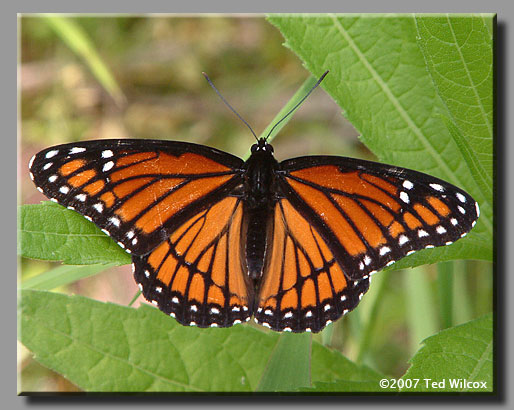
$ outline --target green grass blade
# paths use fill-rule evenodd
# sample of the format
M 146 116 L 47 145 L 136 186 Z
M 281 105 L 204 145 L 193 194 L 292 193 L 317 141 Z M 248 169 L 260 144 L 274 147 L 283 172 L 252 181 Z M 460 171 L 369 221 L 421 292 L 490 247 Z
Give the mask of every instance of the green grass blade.
M 96 265 L 78 265 L 80 266 L 68 265 L 62 266 L 52 269 L 23 281 L 20 287 L 22 289 L 49 290 L 72 283 L 78 280 L 95 275 L 116 265 L 114 264 L 98 264 Z
M 453 326 L 453 284 L 454 262 L 442 262 L 437 265 L 437 280 L 439 300 L 440 323 L 442 328 L 448 328 Z
M 113 75 L 98 53 L 94 45 L 80 26 L 72 19 L 55 15 L 45 15 L 44 17 L 49 25 L 70 49 L 81 58 L 84 60 L 97 80 L 113 98 L 118 105 L 123 105 L 125 101 L 125 97 Z
M 278 342 L 269 360 L 266 368 L 262 376 L 256 391 L 263 392 L 270 391 L 274 392 L 279 391 L 293 391 L 303 387 L 309 387 L 311 383 L 310 365 L 311 361 L 311 347 L 312 335 L 308 333 L 297 334 L 284 332 L 280 335 Z
M 260 134 L 258 138 L 265 138 L 269 133 L 274 126 L 305 96 L 316 83 L 317 79 L 312 76 L 310 76 L 300 87 L 269 124 L 264 131 Z M 291 120 L 295 113 L 301 106 L 296 108 L 293 112 L 278 125 L 269 136 L 268 143 L 271 143 L 275 137 L 286 124 Z M 250 149 L 244 157 L 246 160 L 250 155 Z
M 419 343 L 427 337 L 434 334 L 439 328 L 437 321 L 436 301 L 433 296 L 426 267 L 418 267 L 404 272 L 405 289 L 406 297 L 406 306 L 408 326 L 410 333 L 410 339 L 411 351 L 414 352 L 418 349 Z

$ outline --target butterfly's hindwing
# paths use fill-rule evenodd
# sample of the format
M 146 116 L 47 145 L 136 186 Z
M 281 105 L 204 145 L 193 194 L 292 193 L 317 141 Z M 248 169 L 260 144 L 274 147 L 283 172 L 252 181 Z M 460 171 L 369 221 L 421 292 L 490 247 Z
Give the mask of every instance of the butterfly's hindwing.
M 251 305 L 252 293 L 243 270 L 240 241 L 242 220 L 242 201 L 234 197 L 227 197 L 192 217 L 170 235 L 168 239 L 146 256 L 133 256 L 135 280 L 140 284 L 143 296 L 165 313 L 175 318 L 184 325 L 196 325 L 202 327 L 225 327 L 246 321 L 252 316 Z
M 316 230 L 291 204 L 287 199 L 280 199 L 275 208 L 273 221 L 274 227 L 269 262 L 259 290 L 255 315 L 257 322 L 274 330 L 300 332 L 306 331 L 318 332 L 325 326 L 356 307 L 369 285 L 369 279 L 350 280 L 320 234 Z

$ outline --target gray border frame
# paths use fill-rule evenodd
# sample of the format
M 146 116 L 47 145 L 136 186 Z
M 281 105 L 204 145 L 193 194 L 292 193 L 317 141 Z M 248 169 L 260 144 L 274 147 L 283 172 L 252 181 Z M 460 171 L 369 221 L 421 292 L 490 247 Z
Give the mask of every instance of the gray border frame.
M 244 404 L 269 405 L 274 402 L 280 405 L 315 405 L 319 403 L 339 406 L 352 403 L 378 404 L 382 407 L 404 403 L 410 405 L 418 403 L 440 407 L 443 402 L 453 406 L 460 404 L 468 406 L 472 403 L 508 405 L 512 403 L 510 372 L 514 369 L 514 356 L 509 349 L 512 341 L 514 298 L 507 297 L 514 293 L 513 264 L 514 254 L 505 252 L 512 247 L 510 232 L 514 229 L 513 219 L 506 211 L 513 207 L 508 205 L 514 202 L 513 185 L 509 183 L 514 171 L 513 161 L 507 161 L 514 155 L 514 144 L 508 137 L 511 133 L 511 121 L 507 113 L 511 112 L 510 102 L 514 92 L 513 84 L 507 77 L 513 66 L 512 39 L 513 5 L 501 0 L 491 0 L 486 3 L 476 0 L 469 0 L 465 3 L 453 4 L 443 0 L 432 0 L 428 2 L 416 2 L 405 0 L 342 2 L 331 0 L 314 2 L 305 0 L 283 3 L 266 0 L 249 4 L 234 0 L 221 0 L 211 3 L 199 1 L 177 2 L 148 0 L 144 2 L 108 3 L 96 0 L 72 3 L 61 0 L 48 0 L 43 3 L 25 0 L 2 5 L 2 49 L 7 51 L 6 61 L 17 60 L 17 13 L 49 12 L 138 14 L 155 13 L 209 13 L 323 12 L 498 12 L 496 75 L 497 93 L 496 107 L 497 129 L 496 152 L 497 165 L 496 214 L 499 222 L 496 233 L 496 272 L 498 305 L 497 340 L 498 367 L 497 371 L 498 397 L 477 396 L 455 397 L 431 396 L 429 404 L 424 398 L 411 396 L 395 396 L 388 399 L 381 396 L 321 398 L 308 397 L 268 398 L 261 396 L 255 399 L 230 397 L 184 396 L 166 397 L 129 397 L 120 399 L 110 396 L 81 398 L 68 396 L 31 398 L 17 397 L 16 362 L 16 353 L 10 350 L 14 345 L 8 336 L 3 338 L 2 361 L 2 392 L 3 404 L 10 409 L 24 408 L 28 406 L 51 406 L 80 404 L 97 408 L 112 405 L 146 407 L 150 404 L 179 405 L 191 404 L 200 406 L 206 404 L 223 406 Z M 17 139 L 11 136 L 17 135 L 17 104 L 17 86 L 12 76 L 12 64 L 3 64 L 2 86 L 4 103 L 2 107 L 3 121 L 9 131 L 4 138 L 8 149 L 17 150 Z M 15 279 L 11 272 L 16 271 L 15 241 L 6 237 L 2 251 L 3 260 L 7 260 L 9 269 L 3 270 L 9 278 L 4 285 L 4 298 L 2 302 L 2 323 L 15 333 L 17 324 L 15 308 L 16 304 Z M 12 170 L 17 164 L 17 156 L 10 155 L 1 162 L 2 175 L 12 175 Z M 4 221 L 7 227 L 6 232 L 16 234 L 16 219 L 9 215 Z M 9 184 L 8 193 L 17 198 L 16 187 Z M 6 214 L 11 212 L 10 199 L 4 202 Z

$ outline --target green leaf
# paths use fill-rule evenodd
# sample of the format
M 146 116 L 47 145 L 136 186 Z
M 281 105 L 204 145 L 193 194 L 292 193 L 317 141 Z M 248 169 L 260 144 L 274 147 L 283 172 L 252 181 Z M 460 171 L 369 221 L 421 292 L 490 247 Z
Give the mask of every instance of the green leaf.
M 337 391 L 341 392 L 382 391 L 378 383 L 385 376 L 364 365 L 358 365 L 344 357 L 335 351 L 324 348 L 317 344 L 313 344 L 313 360 L 312 362 L 313 388 L 301 388 L 300 391 Z M 324 373 L 325 377 L 321 378 L 317 376 L 318 372 Z
M 49 14 L 44 16 L 48 24 L 71 50 L 85 61 L 98 81 L 120 106 L 125 102 L 125 97 L 111 72 L 98 53 L 95 47 L 82 28 L 72 19 Z
M 492 22 L 495 14 L 483 15 L 468 15 L 422 16 L 415 16 L 419 44 L 424 56 L 432 79 L 453 120 L 462 134 L 466 136 L 467 143 L 476 153 L 483 170 L 490 180 L 493 174 L 492 142 L 493 134 L 493 60 L 492 37 L 486 21 Z
M 309 333 L 298 334 L 288 333 L 282 333 L 279 338 L 278 342 L 271 356 L 265 371 L 260 381 L 257 391 L 263 392 L 270 391 L 293 391 L 301 387 L 306 387 L 310 386 L 310 365 L 311 345 L 312 335 Z
M 244 326 L 238 326 L 228 329 L 203 329 L 182 326 L 156 309 L 145 305 L 137 309 L 102 303 L 78 296 L 70 296 L 40 291 L 26 290 L 21 292 L 21 314 L 20 341 L 35 354 L 36 360 L 64 376 L 85 391 L 138 391 L 142 392 L 159 391 L 177 392 L 182 391 L 249 391 L 256 387 L 265 366 L 266 359 L 276 342 L 277 337 L 270 337 L 260 331 Z
M 367 16 L 363 17 L 354 15 L 271 15 L 268 20 L 278 27 L 286 40 L 286 46 L 292 49 L 302 60 L 309 71 L 316 77 L 328 69 L 330 73 L 321 85 L 343 109 L 343 113 L 360 133 L 362 142 L 384 162 L 429 173 L 463 188 L 474 196 L 478 191 L 476 181 L 465 160 L 462 151 L 453 138 L 441 117 L 447 110 L 430 75 L 416 39 L 418 34 L 414 17 L 410 15 Z M 454 259 L 479 259 L 492 260 L 492 214 L 485 209 L 476 226 L 466 238 L 451 246 L 421 251 L 405 258 L 391 267 L 395 269 Z M 481 161 L 492 161 L 492 157 L 482 156 Z M 484 143 L 492 146 L 490 139 Z
M 43 273 L 25 280 L 21 285 L 21 289 L 51 290 L 71 283 L 81 279 L 95 275 L 116 265 L 112 264 L 99 264 L 97 265 L 84 265 L 80 266 L 70 265 L 60 266 L 54 269 L 49 270 Z
M 410 361 L 411 366 L 402 379 L 419 379 L 423 380 L 416 388 L 403 390 L 405 391 L 469 392 L 482 391 L 493 391 L 493 346 L 492 313 L 480 318 L 452 328 L 443 330 L 439 333 L 424 340 L 424 345 L 414 356 Z M 486 382 L 486 388 L 469 388 L 458 383 L 465 380 L 469 382 Z M 431 382 L 445 383 L 433 388 Z M 428 387 L 424 379 L 431 379 Z M 452 387 L 452 380 L 456 386 Z
M 45 202 L 41 204 L 24 205 L 19 208 L 19 230 L 18 235 L 19 241 L 18 254 L 25 257 L 53 261 L 62 261 L 66 264 L 78 265 L 95 264 L 105 264 L 112 263 L 118 265 L 129 264 L 131 260 L 130 256 L 110 238 L 106 235 L 95 225 L 76 212 L 50 202 Z
M 146 305 L 136 309 L 96 301 L 79 296 L 68 296 L 51 292 L 32 290 L 20 290 L 20 340 L 34 355 L 35 359 L 43 365 L 61 374 L 82 389 L 88 391 L 191 391 L 252 391 L 257 388 L 272 354 L 277 348 L 280 334 L 274 332 L 264 332 L 246 325 L 239 325 L 229 328 L 215 328 L 203 329 L 183 326 L 153 307 Z M 312 342 L 311 376 L 313 383 L 341 380 L 358 383 L 378 380 L 383 376 L 364 366 L 357 366 L 338 352 L 329 349 L 316 342 Z M 268 386 L 274 391 L 284 387 L 283 383 L 278 386 Z M 303 347 L 296 354 L 307 354 Z

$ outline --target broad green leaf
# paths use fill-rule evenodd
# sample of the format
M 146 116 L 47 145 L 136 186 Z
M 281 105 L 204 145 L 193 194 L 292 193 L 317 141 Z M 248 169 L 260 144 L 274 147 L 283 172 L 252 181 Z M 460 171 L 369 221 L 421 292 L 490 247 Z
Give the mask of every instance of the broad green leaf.
M 129 255 L 95 225 L 76 212 L 50 202 L 45 202 L 41 204 L 24 205 L 19 208 L 18 254 L 25 257 L 53 261 L 62 261 L 66 264 L 78 265 L 95 264 L 105 264 L 112 263 L 118 265 L 128 264 L 132 261 Z
M 293 391 L 301 387 L 306 387 L 310 386 L 310 367 L 311 345 L 312 335 L 309 333 L 298 334 L 286 333 L 282 333 L 274 350 L 270 357 L 268 364 L 260 381 L 257 390 L 262 392 L 271 391 Z
M 28 279 L 21 283 L 21 289 L 51 290 L 61 286 L 63 286 L 84 278 L 95 275 L 111 267 L 116 266 L 113 264 L 99 264 L 95 265 L 70 265 L 60 266 Z
M 31 290 L 21 290 L 20 307 L 20 340 L 34 355 L 36 360 L 45 366 L 61 374 L 82 389 L 88 391 L 193 391 L 252 391 L 256 389 L 272 354 L 276 348 L 280 334 L 274 332 L 264 332 L 246 325 L 239 325 L 229 328 L 215 328 L 203 329 L 182 326 L 155 308 L 144 305 L 138 309 L 100 302 L 79 296 L 68 296 L 50 292 Z M 326 348 L 317 342 L 312 342 L 311 376 L 313 383 L 324 381 L 347 380 L 355 382 L 372 381 L 379 376 L 368 368 L 357 366 L 339 353 Z
M 312 358 L 312 382 L 313 388 L 317 391 L 328 391 L 328 389 L 334 389 L 333 391 L 349 392 L 353 391 L 357 392 L 362 391 L 383 391 L 377 382 L 384 377 L 384 376 L 364 365 L 358 365 L 339 354 L 338 352 L 327 349 L 318 344 L 313 343 Z M 320 373 L 325 374 L 322 378 L 317 375 Z M 302 391 L 309 391 L 309 389 L 302 389 Z M 335 383 L 335 385 L 326 385 Z M 340 391 L 335 389 L 340 388 Z
M 321 85 L 343 109 L 343 113 L 361 134 L 361 139 L 383 162 L 418 170 L 441 178 L 463 188 L 475 196 L 478 191 L 477 184 L 459 148 L 441 118 L 441 114 L 447 111 L 429 74 L 416 38 L 417 30 L 413 15 L 364 16 L 350 15 L 271 15 L 268 20 L 280 29 L 286 40 L 285 44 L 301 58 L 308 70 L 317 77 L 327 69 L 331 72 Z M 394 269 L 447 260 L 466 258 L 492 260 L 492 228 L 491 213 L 484 211 L 475 228 L 466 238 L 449 247 L 426 250 L 407 257 L 394 265 Z
M 47 22 L 54 30 L 57 34 L 67 45 L 70 49 L 85 61 L 98 81 L 120 106 L 125 102 L 125 98 L 120 88 L 111 72 L 98 53 L 94 45 L 80 26 L 72 19 L 49 14 L 44 16 Z
M 481 391 L 493 391 L 493 331 L 492 326 L 493 322 L 492 313 L 480 318 L 452 328 L 443 330 L 439 333 L 424 340 L 424 345 L 414 356 L 410 361 L 411 366 L 402 379 L 430 379 L 431 382 L 442 383 L 438 388 L 434 388 L 431 384 L 427 385 L 424 381 L 414 389 L 404 389 L 404 391 L 470 392 Z M 470 388 L 460 383 L 462 381 L 479 383 L 485 381 L 487 388 Z
M 492 22 L 495 15 L 475 15 L 466 14 L 462 15 L 427 16 L 423 15 L 415 17 L 419 43 L 434 83 L 453 120 L 457 125 L 461 133 L 466 136 L 466 141 L 476 154 L 483 170 L 491 181 L 493 173 L 492 141 L 493 135 L 493 41 L 486 21 Z

